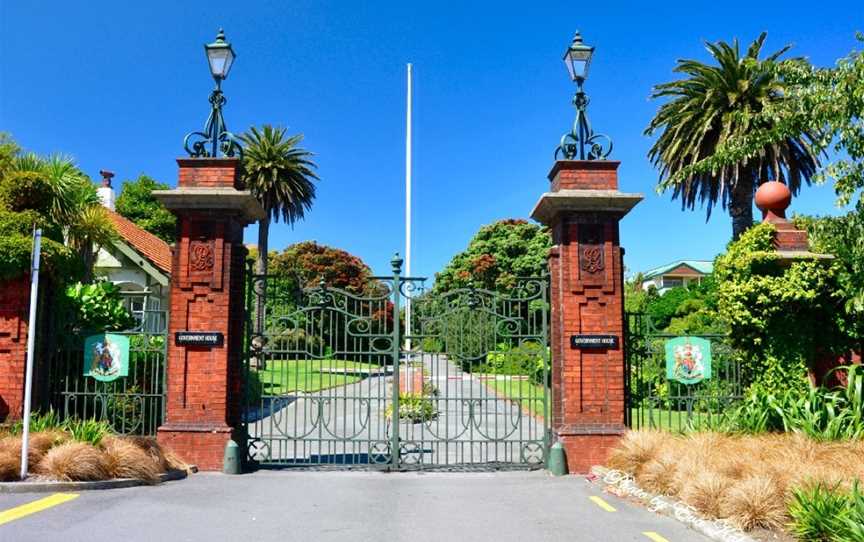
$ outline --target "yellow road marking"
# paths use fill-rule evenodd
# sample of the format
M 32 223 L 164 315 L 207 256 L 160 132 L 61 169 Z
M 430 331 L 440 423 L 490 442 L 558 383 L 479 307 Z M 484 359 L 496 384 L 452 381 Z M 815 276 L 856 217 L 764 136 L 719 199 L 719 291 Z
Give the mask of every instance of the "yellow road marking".
M 641 533 L 654 542 L 669 542 L 666 538 L 662 536 L 655 532 L 642 532 L 644 533 Z
M 592 496 L 588 498 L 602 509 L 608 512 L 614 512 L 617 510 L 599 496 Z
M 69 493 L 55 493 L 53 495 L 16 507 L 0 512 L 0 525 L 22 518 L 27 516 L 75 499 L 80 495 Z

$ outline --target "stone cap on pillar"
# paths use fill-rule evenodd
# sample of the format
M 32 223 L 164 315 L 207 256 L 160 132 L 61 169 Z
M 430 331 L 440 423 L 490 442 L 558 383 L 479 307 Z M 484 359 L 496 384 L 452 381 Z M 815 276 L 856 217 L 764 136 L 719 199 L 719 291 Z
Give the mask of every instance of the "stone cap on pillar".
M 266 212 L 250 191 L 245 190 L 239 175 L 240 162 L 239 158 L 189 158 L 185 157 L 176 159 L 179 167 L 178 185 L 177 189 L 153 191 L 153 196 L 171 210 L 209 211 L 223 213 L 231 213 L 249 221 L 259 220 L 266 216 Z
M 531 213 L 531 217 L 541 223 L 549 226 L 560 214 L 569 212 L 610 213 L 623 217 L 627 213 L 645 197 L 641 194 L 620 192 L 618 188 L 617 171 L 620 162 L 601 160 L 558 160 L 553 166 L 548 176 L 551 184 L 550 191 L 542 195 Z
M 791 192 L 785 184 L 777 181 L 769 181 L 760 185 L 755 195 L 755 203 L 763 215 L 763 222 L 775 225 L 774 245 L 777 252 L 781 257 L 781 262 L 790 263 L 796 260 L 817 259 L 832 260 L 834 255 L 810 252 L 807 232 L 798 228 L 786 218 L 786 211 L 791 204 L 792 196 Z

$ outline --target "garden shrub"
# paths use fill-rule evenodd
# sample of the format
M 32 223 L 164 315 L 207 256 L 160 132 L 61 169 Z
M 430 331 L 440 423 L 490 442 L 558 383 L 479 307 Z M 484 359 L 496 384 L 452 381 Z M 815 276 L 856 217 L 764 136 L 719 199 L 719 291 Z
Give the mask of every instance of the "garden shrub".
M 852 338 L 845 332 L 847 315 L 843 308 L 843 301 L 837 293 L 836 264 L 817 260 L 804 260 L 783 264 L 773 246 L 774 226 L 767 222 L 752 228 L 730 244 L 726 253 L 718 257 L 715 263 L 714 278 L 717 282 L 717 306 L 721 319 L 729 326 L 732 345 L 741 353 L 745 382 L 758 382 L 762 390 L 776 395 L 788 389 L 803 391 L 808 387 L 807 370 L 820 354 L 847 352 Z
M 399 393 L 399 419 L 403 421 L 408 421 L 411 423 L 422 423 L 436 418 L 439 413 L 433 400 L 423 395 L 407 393 Z M 385 409 L 385 417 L 391 420 L 393 409 L 392 404 Z
M 109 282 L 99 282 L 91 284 L 83 284 L 79 282 L 68 287 L 65 292 L 65 299 L 67 307 L 73 313 L 79 327 L 86 330 L 102 330 L 109 331 L 129 329 L 135 325 L 135 320 L 126 308 L 120 293 L 119 287 Z
M 511 347 L 507 344 L 499 344 L 496 350 L 486 355 L 486 362 L 477 369 L 478 372 L 501 375 L 524 375 L 529 376 L 531 381 L 537 384 L 542 384 L 546 365 L 543 346 L 534 342 L 525 342 L 515 347 Z

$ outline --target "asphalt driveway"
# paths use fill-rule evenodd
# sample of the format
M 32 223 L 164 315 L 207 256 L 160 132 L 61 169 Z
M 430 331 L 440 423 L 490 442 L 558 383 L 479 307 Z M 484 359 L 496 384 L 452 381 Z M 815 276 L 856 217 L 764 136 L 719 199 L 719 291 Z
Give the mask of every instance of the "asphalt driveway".
M 46 494 L 0 495 L 0 541 L 94 541 L 109 540 L 169 542 L 238 540 L 261 541 L 450 541 L 634 541 L 675 542 L 708 540 L 674 521 L 604 494 L 599 486 L 577 476 L 553 478 L 543 471 L 480 473 L 402 473 L 307 471 L 263 471 L 245 475 L 198 474 L 182 481 L 150 487 L 84 492 L 72 499 L 14 519 L 19 506 L 45 498 Z

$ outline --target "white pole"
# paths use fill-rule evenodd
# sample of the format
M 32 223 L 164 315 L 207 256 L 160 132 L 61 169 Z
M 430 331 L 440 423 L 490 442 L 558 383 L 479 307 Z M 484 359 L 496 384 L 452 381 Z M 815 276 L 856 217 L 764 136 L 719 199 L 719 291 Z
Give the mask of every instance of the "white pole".
M 406 127 L 406 167 L 405 171 L 406 187 L 405 250 L 405 275 L 411 277 L 411 217 L 412 213 L 411 206 L 412 152 L 412 63 L 407 63 L 407 104 Z M 411 335 L 411 301 L 410 297 L 406 297 L 405 301 L 406 321 L 406 335 Z M 411 339 L 406 337 L 405 347 L 410 357 L 411 345 Z
M 33 236 L 33 248 L 31 270 L 31 287 L 28 326 L 27 349 L 24 389 L 23 422 L 21 457 L 21 468 L 20 477 L 23 481 L 27 476 L 28 468 L 29 428 L 30 421 L 32 377 L 33 371 L 37 308 L 41 243 L 42 229 L 35 229 Z

